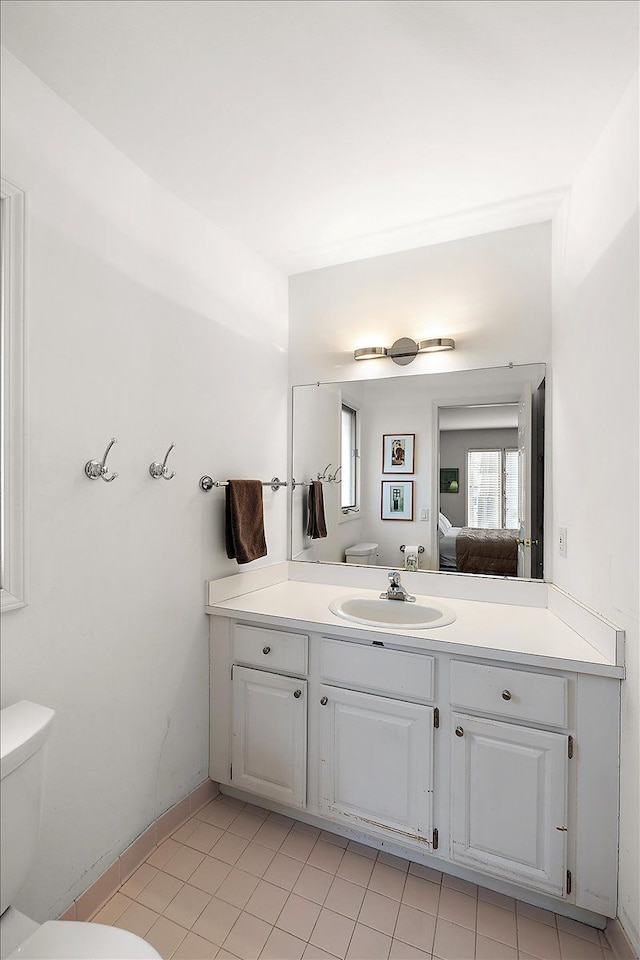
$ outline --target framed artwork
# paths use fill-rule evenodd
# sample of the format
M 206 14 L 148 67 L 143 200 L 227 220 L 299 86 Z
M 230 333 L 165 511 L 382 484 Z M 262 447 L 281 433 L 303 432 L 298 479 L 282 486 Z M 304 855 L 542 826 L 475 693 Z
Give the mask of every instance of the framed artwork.
M 415 444 L 415 434 L 384 434 L 383 439 L 383 463 L 382 472 L 387 474 L 391 473 L 408 474 L 414 474 Z
M 459 493 L 459 468 L 440 468 L 440 493 Z
M 381 520 L 396 520 L 413 521 L 413 495 L 414 481 L 401 480 L 381 481 Z

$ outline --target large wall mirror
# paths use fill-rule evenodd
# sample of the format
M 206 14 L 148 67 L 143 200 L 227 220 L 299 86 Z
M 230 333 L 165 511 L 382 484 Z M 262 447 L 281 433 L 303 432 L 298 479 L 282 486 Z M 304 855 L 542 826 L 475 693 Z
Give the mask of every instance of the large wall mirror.
M 291 559 L 299 561 L 361 564 L 466 574 L 543 579 L 545 365 L 533 364 L 467 371 L 297 386 L 293 387 L 293 476 L 297 482 L 292 495 Z M 327 536 L 313 540 L 308 534 L 308 483 L 321 477 Z

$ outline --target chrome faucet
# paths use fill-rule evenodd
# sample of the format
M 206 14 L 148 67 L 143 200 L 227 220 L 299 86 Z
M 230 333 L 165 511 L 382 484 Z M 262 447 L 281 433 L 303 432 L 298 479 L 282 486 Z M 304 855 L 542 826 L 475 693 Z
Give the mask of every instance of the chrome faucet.
M 387 591 L 380 594 L 380 598 L 383 599 L 403 601 L 414 602 L 417 597 L 409 595 L 401 583 L 401 576 L 399 571 L 389 571 L 388 575 L 389 585 Z

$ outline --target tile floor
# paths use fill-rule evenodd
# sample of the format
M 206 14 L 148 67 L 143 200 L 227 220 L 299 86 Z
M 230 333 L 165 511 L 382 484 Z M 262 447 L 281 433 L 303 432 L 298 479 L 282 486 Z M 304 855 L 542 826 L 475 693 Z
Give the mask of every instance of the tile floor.
M 178 960 L 259 960 L 332 960 L 421 960 L 614 960 L 604 934 L 592 928 L 471 884 L 222 795 L 218 796 L 173 833 L 122 886 L 92 920 L 130 930 L 148 939 L 163 957 Z

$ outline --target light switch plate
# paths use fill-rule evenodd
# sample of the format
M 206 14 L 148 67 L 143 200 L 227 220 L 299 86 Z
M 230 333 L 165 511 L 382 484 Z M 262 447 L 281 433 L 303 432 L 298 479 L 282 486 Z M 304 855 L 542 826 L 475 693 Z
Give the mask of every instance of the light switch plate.
M 558 548 L 560 556 L 567 557 L 567 527 L 558 527 Z

